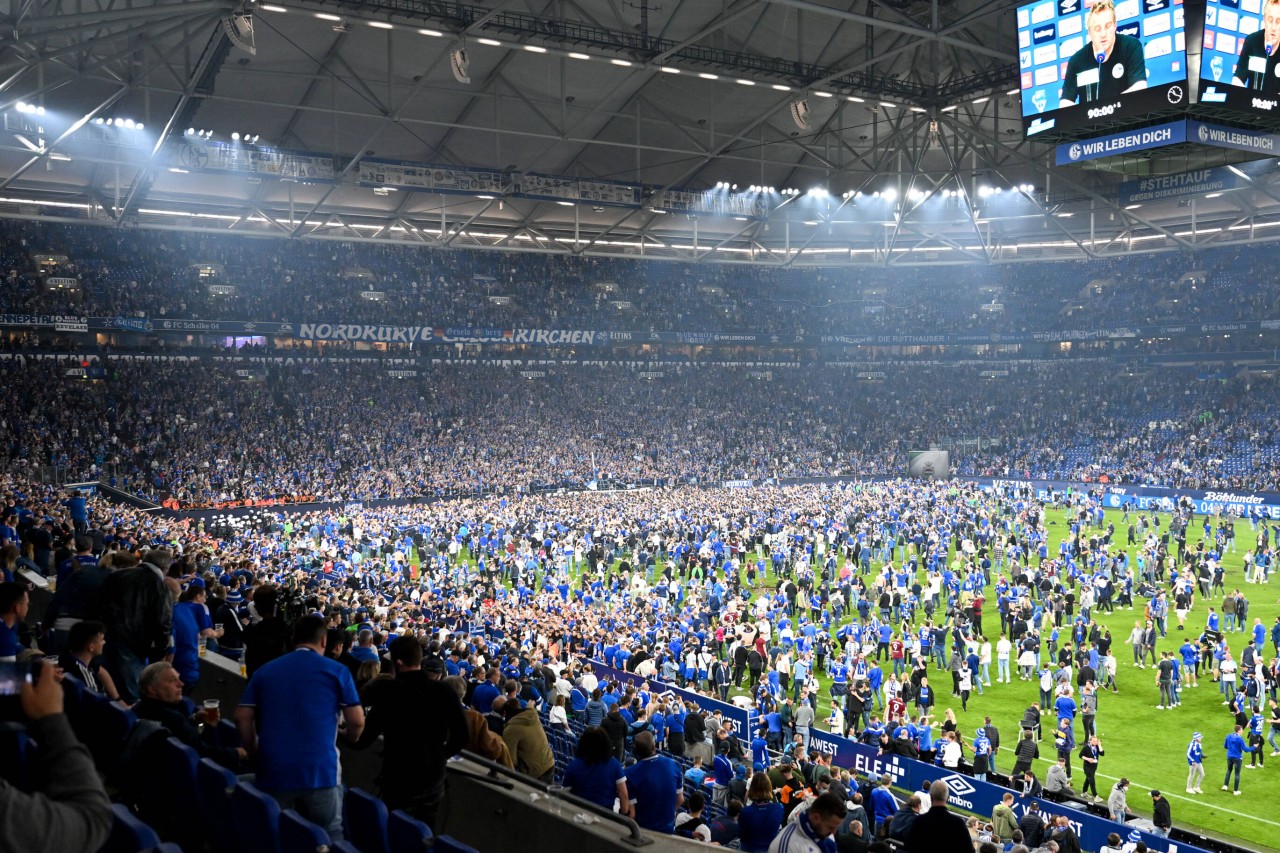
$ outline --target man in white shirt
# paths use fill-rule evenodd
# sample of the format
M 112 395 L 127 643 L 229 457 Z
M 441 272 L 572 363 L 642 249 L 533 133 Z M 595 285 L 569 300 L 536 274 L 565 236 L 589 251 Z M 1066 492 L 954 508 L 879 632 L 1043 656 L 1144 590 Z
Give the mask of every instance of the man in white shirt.
M 580 678 L 579 683 L 586 695 L 590 696 L 594 690 L 598 687 L 598 679 L 590 665 L 586 665 Z
M 1002 681 L 1005 683 L 1010 683 L 1010 660 L 1012 648 L 1012 644 L 1003 633 L 996 645 L 997 659 L 998 664 L 997 681 Z

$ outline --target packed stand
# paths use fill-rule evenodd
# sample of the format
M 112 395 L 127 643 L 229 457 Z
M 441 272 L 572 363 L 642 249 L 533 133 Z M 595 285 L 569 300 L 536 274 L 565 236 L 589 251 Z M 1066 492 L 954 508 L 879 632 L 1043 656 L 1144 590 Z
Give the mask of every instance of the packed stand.
M 1274 380 L 1195 381 L 1179 371 L 1131 377 L 1097 365 L 1018 370 L 1000 379 L 983 378 L 973 366 L 891 370 L 882 382 L 859 381 L 854 373 L 837 369 L 776 372 L 771 380 L 730 368 L 675 371 L 644 381 L 624 368 L 560 367 L 533 381 L 510 370 L 478 366 L 438 367 L 411 379 L 392 379 L 374 365 L 271 366 L 261 381 L 241 379 L 230 365 L 109 361 L 103 381 L 64 376 L 65 364 L 35 361 L 12 368 L 7 387 L 17 405 L 0 420 L 0 465 L 34 478 L 50 467 L 65 481 L 98 479 L 150 499 L 191 507 L 243 501 L 369 500 L 483 491 L 522 491 L 610 482 L 639 483 L 900 474 L 909 451 L 980 438 L 984 446 L 955 453 L 959 474 L 1139 483 L 1187 488 L 1274 491 L 1280 488 L 1280 437 Z
M 1142 255 L 1135 259 L 944 267 L 948 287 L 936 288 L 933 277 L 899 269 L 773 269 L 761 266 L 691 264 L 421 248 L 332 241 L 301 241 L 7 221 L 0 224 L 0 273 L 10 281 L 0 301 L 0 313 L 305 322 L 350 322 L 492 328 L 558 328 L 807 335 L 1009 333 L 1173 323 L 1265 319 L 1275 316 L 1280 287 L 1269 274 L 1271 247 L 1213 249 L 1194 255 Z M 80 279 L 81 298 L 41 290 L 34 257 L 43 254 L 60 258 L 51 273 Z M 234 293 L 210 291 L 209 284 L 234 286 Z M 380 293 L 379 302 L 361 298 L 364 292 Z

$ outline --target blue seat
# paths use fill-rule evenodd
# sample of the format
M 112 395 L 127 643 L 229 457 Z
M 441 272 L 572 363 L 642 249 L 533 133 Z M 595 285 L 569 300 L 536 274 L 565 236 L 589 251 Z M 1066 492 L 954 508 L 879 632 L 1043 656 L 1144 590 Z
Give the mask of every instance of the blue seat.
M 210 759 L 204 758 L 198 763 L 196 775 L 199 809 L 215 851 L 233 851 L 237 845 L 235 829 L 231 817 L 230 796 L 237 784 L 237 778 L 233 773 Z
M 343 803 L 345 835 L 361 853 L 388 853 L 388 810 L 383 802 L 367 792 L 356 788 L 346 790 Z
M 216 746 L 223 748 L 236 748 L 242 746 L 242 742 L 239 731 L 234 722 L 224 718 L 219 721 L 214 730 L 214 742 Z
M 239 782 L 231 793 L 231 819 L 235 827 L 239 850 L 245 853 L 280 853 L 279 835 L 280 809 L 275 799 L 264 793 L 248 782 Z
M 433 848 L 441 853 L 479 853 L 476 849 L 459 841 L 447 835 L 436 836 Z
M 97 853 L 137 853 L 160 845 L 160 838 L 154 830 L 139 819 L 124 804 L 115 804 L 111 806 L 113 820 L 108 838 Z
M 296 810 L 290 809 L 281 812 L 279 826 L 280 853 L 316 853 L 330 847 L 330 839 L 328 834 L 323 828 L 301 816 Z
M 333 842 L 329 848 L 330 853 L 363 853 L 358 848 L 349 841 Z
M 409 853 L 409 851 L 424 851 L 432 846 L 433 833 L 429 826 L 423 822 L 414 818 L 401 809 L 391 812 L 388 822 L 388 839 L 390 849 L 396 853 Z
M 2 723 L 0 727 L 0 777 L 22 791 L 31 791 L 29 771 L 29 761 L 32 749 L 31 741 L 25 727 L 17 723 Z
M 149 849 L 143 853 L 184 853 L 182 846 L 174 842 L 169 842 L 160 845 L 157 847 Z
M 204 833 L 196 821 L 191 820 L 188 811 L 190 805 L 200 802 L 197 786 L 197 767 L 201 758 L 195 750 L 173 737 L 168 737 L 159 746 L 159 768 L 166 785 L 148 785 L 146 799 L 154 811 L 145 813 L 161 828 L 166 837 L 178 839 L 189 845 L 197 843 L 203 838 Z
M 196 750 L 173 737 L 165 741 L 162 748 L 164 768 L 168 785 L 171 791 L 169 798 L 175 805 L 195 803 L 199 800 L 196 784 L 196 775 L 200 757 Z
M 132 711 L 121 707 L 100 694 L 85 689 L 81 697 L 78 718 L 72 720 L 77 738 L 89 748 L 99 769 L 112 770 L 128 736 L 137 723 L 137 717 Z

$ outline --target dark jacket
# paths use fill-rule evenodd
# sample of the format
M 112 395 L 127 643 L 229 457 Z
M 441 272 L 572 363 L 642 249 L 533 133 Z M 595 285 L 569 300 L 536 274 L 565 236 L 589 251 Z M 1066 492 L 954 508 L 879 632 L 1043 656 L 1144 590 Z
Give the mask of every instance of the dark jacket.
M 615 751 L 620 754 L 627 735 L 628 724 L 615 704 L 602 722 L 601 727 L 608 735 Z
M 927 812 L 917 817 L 913 822 L 906 840 L 908 849 L 912 851 L 958 851 L 964 853 L 973 847 L 964 819 L 948 810 L 944 805 L 934 804 Z
M 250 678 L 260 668 L 271 661 L 285 654 L 289 633 L 288 625 L 277 616 L 270 616 L 245 628 L 242 635 L 246 673 Z
M 237 773 L 241 771 L 242 762 L 236 749 L 215 746 L 203 738 L 199 726 L 189 718 L 191 710 L 186 702 L 168 703 L 152 698 L 145 697 L 133 707 L 134 713 L 141 719 L 150 720 L 158 723 L 170 734 L 184 744 L 193 748 L 203 758 L 209 758 L 221 765 Z
M 889 833 L 890 837 L 905 842 L 913 825 L 920 815 L 911 809 L 908 802 L 903 804 L 899 810 L 892 817 Z
M 1018 828 L 1022 831 L 1025 845 L 1030 849 L 1041 845 L 1046 836 L 1045 827 L 1039 810 L 1033 811 L 1028 810 L 1019 821 Z
M 1170 804 L 1166 798 L 1162 797 L 1157 800 L 1153 800 L 1153 815 L 1152 822 L 1157 827 L 1165 829 L 1169 829 L 1172 825 Z
M 110 640 L 131 650 L 140 657 L 157 660 L 165 656 L 172 630 L 173 600 L 158 568 L 147 563 L 134 567 L 113 571 L 101 586 L 96 607 L 97 613 L 90 613 L 105 623 Z
M 65 582 L 59 585 L 50 606 L 50 612 L 45 613 L 44 623 L 51 626 L 57 618 L 68 617 L 83 619 L 94 609 L 95 600 L 101 588 L 112 572 L 110 568 L 105 568 L 94 564 L 79 567 L 69 575 Z
M 208 603 L 213 623 L 224 625 L 224 636 L 218 639 L 218 646 L 224 650 L 238 650 L 243 648 L 245 627 L 241 622 L 235 608 L 224 600 L 220 600 L 216 605 L 211 599 Z
M 704 742 L 706 733 L 705 722 L 700 713 L 690 712 L 686 716 L 684 722 L 684 736 L 687 743 L 691 744 Z
M 415 794 L 432 790 L 443 783 L 446 761 L 464 748 L 469 740 L 468 724 L 455 693 L 441 682 L 429 680 L 422 670 L 399 672 L 394 679 L 372 683 L 365 698 L 369 708 L 365 727 L 355 748 L 364 749 L 384 736 L 381 783 L 382 799 L 395 809 L 407 805 Z
M 1015 749 L 1015 759 L 1014 773 L 1022 772 L 1031 768 L 1033 760 L 1039 757 L 1039 748 L 1034 738 L 1019 740 Z

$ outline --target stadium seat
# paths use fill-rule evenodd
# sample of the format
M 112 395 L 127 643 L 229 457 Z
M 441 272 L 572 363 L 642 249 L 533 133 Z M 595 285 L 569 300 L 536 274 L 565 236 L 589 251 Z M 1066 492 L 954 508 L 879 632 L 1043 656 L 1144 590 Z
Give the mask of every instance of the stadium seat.
M 407 853 L 426 850 L 432 846 L 433 833 L 428 825 L 414 818 L 401 809 L 391 812 L 388 822 L 388 838 L 390 850 L 396 853 Z
M 31 791 L 28 769 L 28 762 L 32 747 L 28 733 L 23 725 L 15 723 L 2 723 L 0 727 L 0 777 L 18 789 L 25 791 Z
M 252 783 L 239 782 L 232 791 L 230 810 L 238 844 L 237 849 L 246 853 L 279 853 L 280 848 L 279 837 L 280 808 L 275 799 L 257 789 Z
M 187 804 L 197 802 L 196 773 L 200 758 L 196 750 L 173 737 L 165 740 L 162 748 L 167 782 L 171 792 L 169 799 L 175 804 Z
M 437 836 L 433 848 L 440 853 L 478 853 L 477 849 L 456 840 L 448 835 Z
M 330 847 L 330 839 L 328 833 L 319 826 L 303 817 L 292 808 L 281 812 L 279 824 L 280 853 L 316 853 Z
M 99 848 L 98 853 L 137 853 L 160 845 L 160 838 L 154 830 L 134 815 L 125 805 L 116 803 L 111 807 L 113 819 L 109 836 L 103 846 Z
M 204 836 L 196 822 L 189 819 L 187 805 L 199 802 L 197 783 L 197 767 L 201 758 L 196 750 L 171 737 L 165 739 L 160 746 L 160 769 L 166 784 L 148 786 L 154 793 L 149 799 L 154 810 L 147 813 L 150 820 L 162 829 L 166 837 L 177 838 L 190 845 L 199 841 Z
M 81 724 L 76 730 L 77 738 L 88 747 L 100 769 L 109 770 L 115 765 L 127 737 L 137 723 L 137 716 L 130 710 L 125 709 L 92 691 L 84 691 L 81 704 Z
M 214 730 L 214 744 L 221 748 L 234 748 L 242 746 L 241 737 L 235 723 L 230 720 L 224 718 L 219 721 Z
M 236 848 L 235 828 L 231 819 L 230 796 L 237 783 L 236 775 L 206 757 L 197 764 L 197 783 L 199 810 L 216 851 L 230 851 Z
M 388 812 L 383 802 L 367 792 L 357 788 L 347 789 L 343 802 L 345 834 L 355 847 L 363 853 L 388 853 Z

